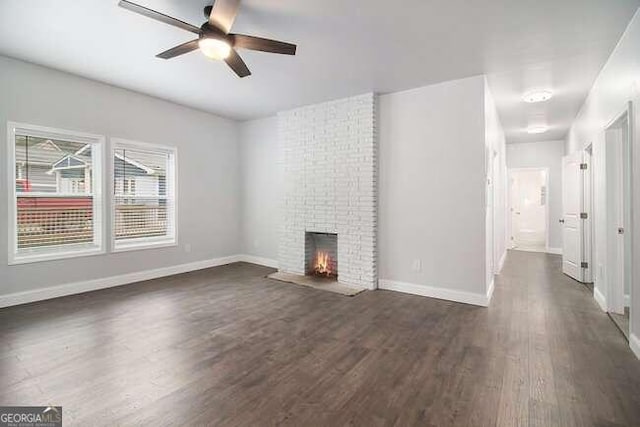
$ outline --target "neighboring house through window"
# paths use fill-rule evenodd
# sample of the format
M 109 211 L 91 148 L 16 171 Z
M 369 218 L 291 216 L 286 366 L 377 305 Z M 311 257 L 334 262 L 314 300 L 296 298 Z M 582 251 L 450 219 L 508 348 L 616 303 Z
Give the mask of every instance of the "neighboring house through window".
M 11 218 L 9 263 L 17 263 L 62 258 L 99 253 L 104 251 L 102 236 L 101 185 L 99 181 L 104 141 L 103 137 L 35 126 L 8 123 L 10 170 L 14 171 L 14 191 L 10 191 Z
M 123 183 L 123 195 L 135 195 L 136 191 L 136 178 L 134 177 L 123 177 L 122 181 Z

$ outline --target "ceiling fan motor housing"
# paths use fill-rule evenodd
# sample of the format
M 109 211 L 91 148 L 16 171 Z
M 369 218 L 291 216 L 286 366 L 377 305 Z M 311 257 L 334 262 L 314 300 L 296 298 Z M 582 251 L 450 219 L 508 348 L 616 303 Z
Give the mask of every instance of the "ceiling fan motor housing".
M 210 6 L 205 6 L 203 10 L 205 18 L 208 19 L 211 14 L 212 8 L 213 10 L 213 5 L 208 5 Z
M 221 40 L 226 41 L 232 44 L 233 40 L 231 40 L 231 36 L 228 35 L 221 30 L 211 25 L 206 21 L 200 28 L 201 32 L 199 36 L 201 40 L 202 39 L 208 38 Z

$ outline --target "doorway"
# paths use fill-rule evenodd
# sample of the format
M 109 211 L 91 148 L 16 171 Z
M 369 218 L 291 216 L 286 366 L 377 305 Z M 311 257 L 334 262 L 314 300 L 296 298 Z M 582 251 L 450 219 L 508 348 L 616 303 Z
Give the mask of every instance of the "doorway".
M 548 244 L 548 170 L 544 168 L 509 169 L 509 182 L 510 186 L 509 195 L 510 206 L 509 213 L 509 226 L 511 249 L 538 252 L 546 252 Z
M 609 315 L 628 339 L 629 331 L 631 279 L 631 149 L 630 104 L 624 111 L 607 126 L 605 134 L 606 156 L 606 233 L 607 307 Z

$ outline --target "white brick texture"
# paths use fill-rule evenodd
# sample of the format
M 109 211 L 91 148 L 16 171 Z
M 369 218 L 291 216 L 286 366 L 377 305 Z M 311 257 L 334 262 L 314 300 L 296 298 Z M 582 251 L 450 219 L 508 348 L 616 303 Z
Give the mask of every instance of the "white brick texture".
M 279 267 L 281 271 L 299 274 L 305 274 L 305 232 L 338 233 L 338 274 L 340 282 L 373 289 L 377 286 L 377 168 L 376 95 L 371 93 L 345 99 L 314 105 L 279 113 L 279 135 L 282 146 L 284 178 L 283 217 L 279 250 Z

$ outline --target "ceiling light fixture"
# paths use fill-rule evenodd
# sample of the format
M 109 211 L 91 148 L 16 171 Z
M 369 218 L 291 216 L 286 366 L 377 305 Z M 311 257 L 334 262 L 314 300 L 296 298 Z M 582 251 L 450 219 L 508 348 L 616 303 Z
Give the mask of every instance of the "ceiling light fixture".
M 223 60 L 228 58 L 231 52 L 231 46 L 226 41 L 218 39 L 210 38 L 203 38 L 198 41 L 198 45 L 200 49 L 204 55 L 211 59 L 219 60 Z
M 535 91 L 528 92 L 523 96 L 523 100 L 528 103 L 536 103 L 543 102 L 547 101 L 553 97 L 553 92 L 549 90 L 537 90 Z
M 549 130 L 549 126 L 547 125 L 532 125 L 534 126 L 529 126 L 527 129 L 527 133 L 532 134 L 539 134 L 547 132 Z

